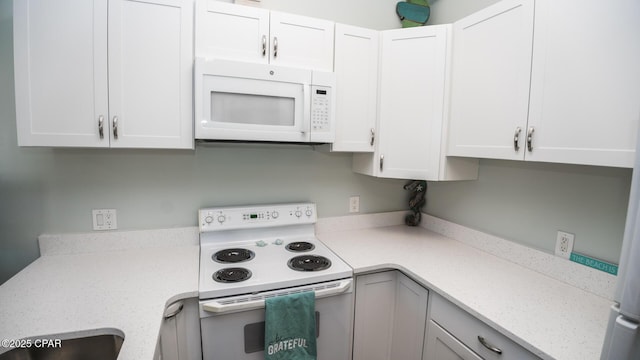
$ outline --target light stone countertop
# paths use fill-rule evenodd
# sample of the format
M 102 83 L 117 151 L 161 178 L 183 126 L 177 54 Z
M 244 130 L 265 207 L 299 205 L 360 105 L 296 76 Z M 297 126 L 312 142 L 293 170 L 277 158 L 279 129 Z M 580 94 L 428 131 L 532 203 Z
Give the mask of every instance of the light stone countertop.
M 316 235 L 353 268 L 355 275 L 385 269 L 398 269 L 425 287 L 436 292 L 543 359 L 572 360 L 599 359 L 606 329 L 611 301 L 583 290 L 421 227 L 408 227 L 403 225 L 351 230 L 327 231 L 328 226 Z
M 591 272 L 566 261 L 560 263 L 520 248 L 509 241 L 497 240 L 427 215 L 422 220 L 438 232 L 447 233 L 447 237 L 421 227 L 412 228 L 401 225 L 403 212 L 318 219 L 316 235 L 353 267 L 356 274 L 385 269 L 398 269 L 429 289 L 438 293 L 534 353 L 546 359 L 598 359 L 604 337 L 610 301 L 607 297 L 616 278 Z M 179 229 L 40 236 L 41 257 L 0 286 L 0 339 L 18 339 L 37 336 L 60 338 L 101 334 L 124 334 L 125 340 L 119 356 L 121 360 L 144 360 L 153 358 L 165 306 L 176 300 L 198 296 L 199 247 L 196 227 Z M 494 255 L 489 252 L 517 253 L 523 259 L 535 258 L 543 269 L 535 271 Z M 584 274 L 561 281 L 546 274 L 544 269 L 558 269 Z
M 134 246 L 117 246 L 115 250 L 103 250 L 93 252 L 88 248 L 79 250 L 70 243 L 74 240 L 103 244 L 124 233 L 134 237 L 141 232 L 118 232 L 102 235 L 87 234 L 68 236 L 73 240 L 52 236 L 72 247 L 66 252 L 55 246 L 41 244 L 43 255 L 9 280 L 0 286 L 0 339 L 19 339 L 38 336 L 54 339 L 61 339 L 102 334 L 124 335 L 124 340 L 118 359 L 131 360 L 153 359 L 165 307 L 176 300 L 198 296 L 199 247 L 193 238 L 194 231 L 189 230 L 178 233 L 185 239 L 176 243 L 158 241 L 152 246 L 138 243 Z M 0 347 L 0 353 L 8 350 Z M 47 253 L 49 248 L 56 248 Z

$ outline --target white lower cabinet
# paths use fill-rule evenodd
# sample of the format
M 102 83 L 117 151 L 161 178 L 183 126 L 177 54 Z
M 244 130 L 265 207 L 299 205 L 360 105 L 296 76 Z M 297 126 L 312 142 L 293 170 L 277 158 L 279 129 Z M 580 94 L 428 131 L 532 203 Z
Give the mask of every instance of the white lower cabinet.
M 540 359 L 536 355 L 434 292 L 430 292 L 400 272 L 394 270 L 356 276 L 355 312 L 353 350 L 353 360 L 475 360 L 486 359 L 519 360 Z
M 388 271 L 358 276 L 356 280 L 356 289 L 354 335 L 354 360 L 385 360 L 389 359 L 416 360 L 422 360 L 428 296 L 428 290 L 422 287 L 398 271 Z
M 428 332 L 427 342 L 425 348 L 425 359 L 452 360 L 481 360 L 482 358 L 472 351 L 466 346 L 432 320 L 429 320 L 427 333 Z
M 512 359 L 522 360 L 539 358 L 532 353 L 463 310 L 438 295 L 432 293 L 430 301 L 429 320 L 423 360 L 438 360 L 461 359 L 467 360 L 484 359 Z
M 192 298 L 175 302 L 166 307 L 154 357 L 154 360 L 202 360 L 200 328 L 200 322 L 198 310 L 198 298 Z

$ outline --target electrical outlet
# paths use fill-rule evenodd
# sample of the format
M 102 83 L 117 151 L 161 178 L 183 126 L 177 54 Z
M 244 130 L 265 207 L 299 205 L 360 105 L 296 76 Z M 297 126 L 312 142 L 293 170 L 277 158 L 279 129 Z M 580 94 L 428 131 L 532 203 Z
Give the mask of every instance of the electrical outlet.
M 568 259 L 570 258 L 571 253 L 573 249 L 575 235 L 573 234 L 561 231 L 557 231 L 557 235 L 555 251 L 555 255 Z
M 359 212 L 359 205 L 360 197 L 358 196 L 351 196 L 349 199 L 349 212 L 351 213 L 355 213 Z
M 93 223 L 93 230 L 112 230 L 117 229 L 117 224 L 116 209 L 97 209 L 92 211 Z

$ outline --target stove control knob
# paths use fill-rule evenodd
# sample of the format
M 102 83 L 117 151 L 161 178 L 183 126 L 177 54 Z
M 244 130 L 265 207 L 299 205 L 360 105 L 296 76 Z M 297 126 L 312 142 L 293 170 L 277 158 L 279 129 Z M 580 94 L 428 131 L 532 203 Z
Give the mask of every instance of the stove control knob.
M 300 210 L 296 210 L 295 212 L 295 216 L 299 218 L 302 216 L 302 212 Z
M 279 215 L 278 211 L 273 211 L 271 214 L 271 215 L 273 219 L 277 219 L 279 216 Z
M 224 215 L 220 215 L 217 217 L 217 221 L 220 223 L 222 223 L 226 221 L 226 216 Z
M 311 209 L 307 209 L 305 213 L 307 217 L 311 217 L 312 213 L 312 210 Z
M 213 222 L 213 217 L 211 216 L 206 216 L 205 219 L 204 219 L 207 224 L 209 224 Z
M 274 242 L 275 245 L 281 245 L 283 244 L 283 240 L 281 239 L 276 239 Z
M 256 246 L 260 247 L 264 247 L 268 245 L 265 241 L 261 240 L 260 240 L 256 242 Z

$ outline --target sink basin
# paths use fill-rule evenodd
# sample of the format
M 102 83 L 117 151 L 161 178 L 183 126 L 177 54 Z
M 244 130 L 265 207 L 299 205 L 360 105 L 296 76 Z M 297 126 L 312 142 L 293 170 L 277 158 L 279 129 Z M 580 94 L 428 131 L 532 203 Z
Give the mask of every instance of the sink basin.
M 122 336 L 111 334 L 98 335 L 57 340 L 55 335 L 48 337 L 39 337 L 25 340 L 30 342 L 31 346 L 28 348 L 15 348 L 10 351 L 0 354 L 0 360 L 84 360 L 88 359 L 95 360 L 116 360 L 124 339 Z M 38 339 L 42 339 L 45 341 L 38 342 Z M 39 344 L 37 348 L 35 344 Z

